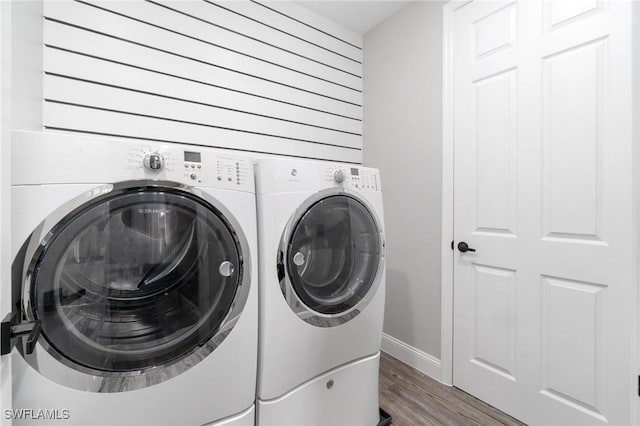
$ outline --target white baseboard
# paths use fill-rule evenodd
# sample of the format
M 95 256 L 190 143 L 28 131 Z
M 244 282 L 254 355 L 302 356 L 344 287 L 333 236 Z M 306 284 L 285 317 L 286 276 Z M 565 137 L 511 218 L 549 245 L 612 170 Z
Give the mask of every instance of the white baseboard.
M 383 332 L 381 348 L 384 352 L 405 363 L 432 378 L 440 382 L 442 377 L 440 360 L 393 337 Z

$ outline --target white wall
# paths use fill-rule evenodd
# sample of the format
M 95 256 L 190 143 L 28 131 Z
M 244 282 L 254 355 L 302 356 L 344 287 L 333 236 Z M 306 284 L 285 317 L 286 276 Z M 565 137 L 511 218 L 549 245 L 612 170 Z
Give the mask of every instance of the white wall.
M 365 165 L 380 168 L 384 195 L 387 251 L 387 296 L 384 332 L 393 338 L 383 340 L 383 348 L 399 357 L 405 356 L 405 360 L 432 375 L 438 375 L 437 361 L 440 357 L 440 332 L 441 197 L 442 73 L 442 2 L 420 2 L 410 3 L 364 36 L 364 127 L 363 160 Z M 430 370 L 423 361 L 436 365 Z
M 11 109 L 11 18 L 12 2 L 0 2 L 0 285 L 0 319 L 11 311 L 10 286 L 4 285 L 10 281 L 10 260 L 11 242 L 9 233 L 10 227 L 9 183 L 10 179 L 10 146 L 9 139 L 10 135 Z M 11 408 L 11 362 L 10 357 L 1 357 L 0 362 L 0 410 Z M 11 422 L 0 416 L 0 424 L 8 426 Z
M 42 130 L 42 2 L 27 0 L 0 2 L 0 162 L 0 285 L 0 318 L 4 318 L 12 309 L 11 302 L 10 270 L 11 266 L 11 224 L 10 207 L 11 145 L 10 140 L 12 128 L 19 128 L 29 130 Z M 11 358 L 5 355 L 0 361 L 0 409 L 11 408 Z M 9 419 L 5 419 L 3 414 L 0 419 L 0 425 L 12 424 Z
M 43 38 L 42 15 L 43 4 L 39 1 L 25 0 L 13 0 L 11 8 L 11 67 L 12 71 L 11 78 L 11 89 L 12 93 L 11 106 L 11 127 L 15 129 L 39 131 L 43 129 L 42 103 L 43 85 Z
M 634 161 L 634 168 L 635 176 L 634 183 L 635 187 L 634 189 L 635 209 L 634 213 L 637 218 L 640 213 L 640 167 L 635 166 L 640 162 L 640 78 L 636 77 L 640 75 L 640 4 L 636 2 L 633 7 L 634 21 L 633 36 L 632 43 L 634 55 L 632 64 L 633 70 L 633 131 Z M 636 245 L 635 249 L 637 254 L 636 263 L 636 278 L 640 277 L 640 227 L 636 221 Z M 636 342 L 635 349 L 636 365 L 640 365 L 640 311 L 636 324 Z M 640 399 L 635 399 L 635 411 L 636 419 L 640 419 Z M 640 292 L 637 292 L 637 305 L 640 306 Z

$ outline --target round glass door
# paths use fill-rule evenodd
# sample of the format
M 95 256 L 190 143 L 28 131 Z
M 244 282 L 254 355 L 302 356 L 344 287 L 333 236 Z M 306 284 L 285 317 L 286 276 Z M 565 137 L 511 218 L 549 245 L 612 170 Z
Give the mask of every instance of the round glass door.
M 361 201 L 347 194 L 340 194 L 323 197 L 311 204 L 295 223 L 291 231 L 286 253 L 286 268 L 291 287 L 301 302 L 312 311 L 327 316 L 338 316 L 353 309 L 367 301 L 374 288 L 381 263 L 382 253 L 381 234 L 373 215 Z
M 169 364 L 186 357 L 216 336 L 233 307 L 243 280 L 243 254 L 237 235 L 225 216 L 211 204 L 191 192 L 163 187 L 140 187 L 114 192 L 98 198 L 76 209 L 55 226 L 36 252 L 28 282 L 28 315 L 41 321 L 42 335 L 50 347 L 48 351 L 71 367 L 107 373 L 140 371 L 147 368 Z

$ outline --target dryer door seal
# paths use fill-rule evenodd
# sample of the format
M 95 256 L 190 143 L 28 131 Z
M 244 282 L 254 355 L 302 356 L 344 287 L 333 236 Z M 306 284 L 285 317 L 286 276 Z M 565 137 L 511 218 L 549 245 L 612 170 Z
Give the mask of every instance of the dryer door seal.
M 383 238 L 378 221 L 369 206 L 361 199 L 343 190 L 317 195 L 302 207 L 285 233 L 286 242 L 283 246 L 280 270 L 286 270 L 286 280 L 281 280 L 281 288 L 290 305 L 302 319 L 316 326 L 328 327 L 344 323 L 357 315 L 365 307 L 377 289 L 383 263 Z

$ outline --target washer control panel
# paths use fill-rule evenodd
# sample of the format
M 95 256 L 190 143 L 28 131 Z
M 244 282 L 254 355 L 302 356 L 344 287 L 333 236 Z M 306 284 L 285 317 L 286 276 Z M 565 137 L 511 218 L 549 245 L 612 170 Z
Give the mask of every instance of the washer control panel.
M 134 149 L 128 151 L 126 169 L 131 172 L 130 179 L 142 179 L 146 178 L 175 181 L 191 186 L 200 186 L 253 191 L 253 169 L 251 159 L 208 149 L 199 149 L 195 147 L 186 147 L 182 149 L 173 145 L 160 145 Z
M 218 157 L 216 163 L 216 179 L 220 182 L 230 182 L 239 185 L 244 181 L 250 177 L 250 168 L 252 171 L 252 166 L 250 163 L 239 161 L 235 158 L 231 157 Z
M 381 191 L 381 186 L 379 172 L 378 170 L 360 166 L 340 165 L 334 165 L 326 168 L 324 176 L 326 181 L 331 181 L 336 186 L 342 186 L 360 192 L 377 192 Z

